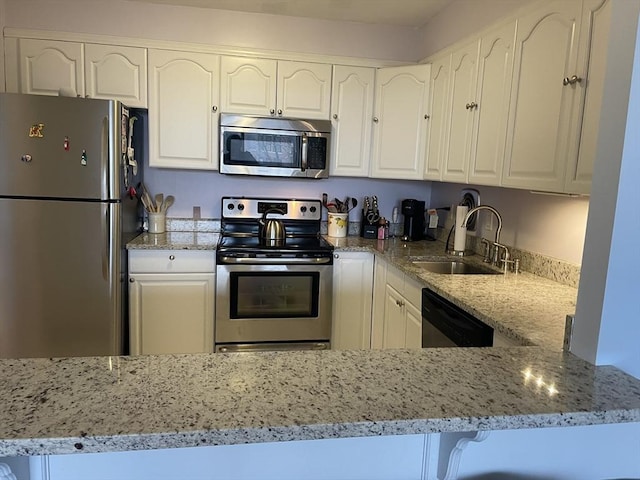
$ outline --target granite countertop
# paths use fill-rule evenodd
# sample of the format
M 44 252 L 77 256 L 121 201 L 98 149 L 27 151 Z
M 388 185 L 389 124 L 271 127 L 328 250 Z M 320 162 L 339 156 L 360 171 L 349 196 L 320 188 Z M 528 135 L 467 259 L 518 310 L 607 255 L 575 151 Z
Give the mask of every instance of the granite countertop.
M 517 274 L 509 273 L 502 275 L 445 275 L 429 272 L 413 264 L 411 260 L 444 258 L 460 259 L 446 254 L 443 243 L 435 241 L 403 242 L 397 238 L 382 241 L 351 237 L 339 238 L 325 237 L 339 251 L 362 251 L 373 252 L 414 279 L 491 326 L 501 333 L 524 345 L 536 345 L 554 349 L 563 349 L 566 314 L 575 313 L 577 289 L 539 276 L 524 272 Z M 462 260 L 474 263 L 481 263 L 481 257 L 474 255 Z
M 412 264 L 413 259 L 456 258 L 445 254 L 443 242 L 433 241 L 403 242 L 399 239 L 371 240 L 356 236 L 340 238 L 324 236 L 339 251 L 365 251 L 380 256 L 412 278 L 491 326 L 504 335 L 523 345 L 536 345 L 554 349 L 563 349 L 566 315 L 574 313 L 576 307 L 577 289 L 527 272 L 502 275 L 444 275 L 428 272 Z M 215 250 L 220 234 L 215 232 L 174 231 L 163 234 L 143 233 L 127 244 L 127 249 L 198 249 Z M 480 263 L 480 257 L 464 257 L 464 261 Z
M 160 234 L 142 233 L 127 244 L 126 248 L 130 250 L 137 250 L 144 249 L 148 250 L 165 249 L 175 250 L 179 249 L 196 250 L 215 250 L 219 239 L 219 233 L 211 232 L 185 231 L 170 231 Z
M 640 421 L 640 381 L 612 367 L 595 367 L 570 354 L 536 347 L 256 353 L 0 360 L 0 456 L 101 452 L 329 438 L 601 424 Z

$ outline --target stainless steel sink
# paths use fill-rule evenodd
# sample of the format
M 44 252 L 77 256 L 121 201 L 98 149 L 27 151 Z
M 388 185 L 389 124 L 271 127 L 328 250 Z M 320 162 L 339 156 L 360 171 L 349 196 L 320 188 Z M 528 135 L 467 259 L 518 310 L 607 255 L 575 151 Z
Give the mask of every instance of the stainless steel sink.
M 444 274 L 501 274 L 502 272 L 479 265 L 472 264 L 460 261 L 452 260 L 454 261 L 413 261 L 412 264 L 423 269 L 433 273 Z

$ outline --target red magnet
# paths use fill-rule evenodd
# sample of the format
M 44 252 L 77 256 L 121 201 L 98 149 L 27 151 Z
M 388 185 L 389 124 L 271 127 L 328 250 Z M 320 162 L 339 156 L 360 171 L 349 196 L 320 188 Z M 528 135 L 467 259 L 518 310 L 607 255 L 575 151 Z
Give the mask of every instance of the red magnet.
M 63 146 L 65 151 L 69 151 L 70 147 L 69 137 L 65 136 Z

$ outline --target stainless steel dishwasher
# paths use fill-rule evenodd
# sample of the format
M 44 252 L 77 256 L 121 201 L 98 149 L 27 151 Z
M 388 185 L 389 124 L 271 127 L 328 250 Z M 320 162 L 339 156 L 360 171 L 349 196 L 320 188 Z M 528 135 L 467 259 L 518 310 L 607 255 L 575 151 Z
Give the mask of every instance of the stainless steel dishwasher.
M 449 347 L 489 347 L 493 346 L 494 329 L 487 325 L 459 307 L 427 288 L 423 288 L 422 293 L 422 348 Z

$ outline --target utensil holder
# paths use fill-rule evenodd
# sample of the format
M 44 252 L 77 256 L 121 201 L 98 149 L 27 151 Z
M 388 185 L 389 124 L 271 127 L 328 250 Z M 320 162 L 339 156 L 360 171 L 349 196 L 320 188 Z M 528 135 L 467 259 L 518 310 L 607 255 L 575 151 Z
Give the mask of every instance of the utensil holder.
M 166 229 L 166 213 L 148 212 L 148 232 L 154 234 L 165 233 Z
M 348 213 L 334 213 L 328 212 L 328 236 L 341 238 L 347 236 L 348 226 L 349 221 L 348 217 Z

